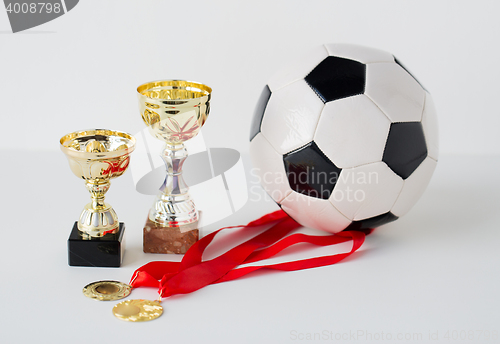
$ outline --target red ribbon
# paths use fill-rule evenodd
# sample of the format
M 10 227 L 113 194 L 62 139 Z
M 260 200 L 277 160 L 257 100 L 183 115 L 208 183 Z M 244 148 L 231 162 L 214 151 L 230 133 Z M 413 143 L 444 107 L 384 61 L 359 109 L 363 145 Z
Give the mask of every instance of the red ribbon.
M 166 297 L 177 294 L 186 294 L 202 288 L 208 285 L 237 279 L 251 272 L 262 269 L 268 269 L 284 271 L 293 271 L 335 264 L 358 250 L 365 240 L 365 233 L 358 231 L 344 231 L 333 235 L 321 236 L 313 236 L 299 233 L 287 235 L 301 226 L 280 209 L 278 211 L 268 214 L 244 226 L 234 226 L 222 228 L 204 237 L 195 243 L 186 253 L 181 262 L 155 261 L 146 264 L 135 271 L 130 282 L 131 286 L 135 288 L 144 286 L 159 288 L 160 298 Z M 274 256 L 286 248 L 299 243 L 307 243 L 319 246 L 328 246 L 353 240 L 353 245 L 350 252 L 268 265 L 237 268 L 239 265 L 261 261 Z M 202 257 L 207 247 L 218 233 L 225 229 L 242 227 L 242 229 L 266 225 L 274 223 L 270 228 L 215 258 L 203 262 Z

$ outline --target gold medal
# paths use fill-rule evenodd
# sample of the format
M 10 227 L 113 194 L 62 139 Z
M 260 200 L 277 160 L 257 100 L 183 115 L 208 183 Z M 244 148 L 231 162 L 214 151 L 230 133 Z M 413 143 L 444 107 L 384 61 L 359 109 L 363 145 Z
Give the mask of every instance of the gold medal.
M 88 297 L 102 301 L 107 301 L 118 300 L 126 297 L 130 294 L 132 287 L 129 285 L 121 282 L 113 281 L 97 281 L 89 284 L 83 288 L 83 294 Z
M 158 318 L 163 312 L 163 308 L 158 301 L 153 301 L 141 299 L 134 300 L 123 301 L 114 306 L 112 311 L 115 316 L 120 319 L 125 321 L 138 322 L 149 321 Z

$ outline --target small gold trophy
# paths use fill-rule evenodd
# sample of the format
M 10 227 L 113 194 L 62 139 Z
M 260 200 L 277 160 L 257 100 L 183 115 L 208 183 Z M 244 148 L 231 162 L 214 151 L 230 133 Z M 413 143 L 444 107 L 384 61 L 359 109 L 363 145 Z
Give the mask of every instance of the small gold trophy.
M 105 194 L 109 188 L 111 179 L 121 176 L 129 166 L 130 156 L 135 147 L 135 138 L 124 132 L 100 129 L 93 129 L 74 132 L 64 136 L 60 140 L 60 147 L 67 157 L 72 171 L 77 177 L 85 181 L 87 190 L 91 193 L 92 202 L 86 205 L 81 213 L 80 218 L 74 225 L 68 243 L 68 251 L 69 265 L 78 266 L 119 267 L 122 261 L 124 246 L 122 242 L 125 228 L 124 224 L 119 222 L 114 209 L 108 204 L 104 202 Z
M 185 253 L 190 246 L 198 240 L 198 226 L 199 214 L 188 192 L 188 188 L 182 177 L 182 166 L 188 155 L 184 142 L 196 136 L 205 122 L 210 111 L 211 88 L 199 83 L 180 80 L 166 80 L 145 83 L 137 88 L 140 112 L 143 120 L 148 127 L 150 134 L 166 143 L 161 156 L 166 165 L 167 174 L 164 182 L 150 212 L 144 228 L 144 238 L 143 247 L 145 253 Z

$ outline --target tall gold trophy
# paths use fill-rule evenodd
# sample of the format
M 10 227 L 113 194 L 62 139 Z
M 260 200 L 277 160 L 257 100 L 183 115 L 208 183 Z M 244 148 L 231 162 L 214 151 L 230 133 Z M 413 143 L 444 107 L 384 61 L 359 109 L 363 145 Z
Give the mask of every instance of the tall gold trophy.
M 130 156 L 135 147 L 135 138 L 129 134 L 123 132 L 101 129 L 94 129 L 74 132 L 64 136 L 60 140 L 60 148 L 67 157 L 72 172 L 79 178 L 85 180 L 85 185 L 91 196 L 91 202 L 85 206 L 78 221 L 76 221 L 68 241 L 68 251 L 69 265 L 78 266 L 119 267 L 122 261 L 124 248 L 123 242 L 124 224 L 119 222 L 114 209 L 108 204 L 104 202 L 105 194 L 109 188 L 111 179 L 121 176 L 129 166 Z
M 196 136 L 205 122 L 210 111 L 211 88 L 199 83 L 180 80 L 165 80 L 145 83 L 137 88 L 140 112 L 143 120 L 148 127 L 150 135 L 166 143 L 161 155 L 166 165 L 167 175 L 150 211 L 144 229 L 144 237 L 143 248 L 146 253 L 171 253 L 184 254 L 192 244 L 198 240 L 199 233 L 198 228 L 199 214 L 189 194 L 189 189 L 182 177 L 182 166 L 188 155 L 184 142 Z

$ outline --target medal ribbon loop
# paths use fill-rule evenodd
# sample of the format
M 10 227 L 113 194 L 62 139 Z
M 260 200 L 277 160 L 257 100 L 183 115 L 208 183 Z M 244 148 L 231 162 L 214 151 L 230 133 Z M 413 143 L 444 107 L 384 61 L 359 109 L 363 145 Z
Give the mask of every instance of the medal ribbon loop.
M 232 226 L 222 228 L 204 237 L 195 243 L 186 253 L 181 262 L 155 261 L 146 264 L 135 271 L 129 284 L 133 287 L 153 287 L 159 289 L 160 298 L 178 294 L 187 294 L 209 285 L 234 280 L 254 271 L 262 269 L 268 269 L 282 271 L 293 271 L 331 265 L 336 263 L 349 256 L 360 248 L 365 238 L 365 233 L 360 231 L 344 231 L 336 234 L 315 236 L 299 233 L 288 235 L 293 231 L 301 226 L 282 210 L 278 210 L 249 223 L 245 226 Z M 354 244 L 349 252 L 268 265 L 255 265 L 237 268 L 241 265 L 261 261 L 274 256 L 286 248 L 301 243 L 307 243 L 318 246 L 328 246 L 343 243 L 351 240 Z M 271 224 L 272 226 L 254 237 L 240 244 L 217 257 L 209 260 L 202 261 L 203 254 L 216 235 L 225 229 L 236 228 L 247 229 Z

